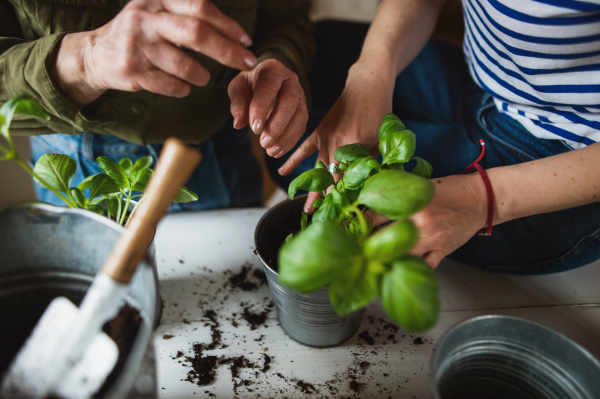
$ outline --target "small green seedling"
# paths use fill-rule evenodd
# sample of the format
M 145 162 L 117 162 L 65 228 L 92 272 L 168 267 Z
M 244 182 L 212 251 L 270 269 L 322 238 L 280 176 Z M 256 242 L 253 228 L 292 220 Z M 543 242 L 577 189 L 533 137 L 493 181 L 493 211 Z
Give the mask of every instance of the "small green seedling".
M 312 203 L 317 210 L 313 215 L 311 224 L 307 226 L 307 215 L 303 213 L 301 231 L 294 236 L 287 238 L 279 253 L 279 276 L 283 284 L 305 293 L 328 287 L 331 303 L 339 314 L 343 315 L 367 306 L 379 296 L 388 315 L 409 331 L 424 331 L 435 324 L 439 312 L 438 284 L 432 269 L 420 258 L 408 254 L 417 239 L 418 230 L 409 218 L 428 204 L 434 196 L 434 187 L 429 180 L 433 169 L 428 162 L 414 155 L 416 146 L 415 134 L 407 129 L 394 114 L 386 114 L 378 133 L 382 164 L 377 161 L 362 144 L 353 144 L 339 147 L 333 155 L 345 172 L 343 178 L 335 183 L 333 177 L 322 162 L 318 162 L 314 169 L 304 172 L 291 183 L 288 193 L 291 200 L 299 189 L 323 193 L 332 186 L 330 193 Z M 363 214 L 368 208 L 397 222 L 372 233 L 373 227 Z M 405 171 L 404 165 L 413 159 L 417 163 L 410 173 Z
M 104 215 L 104 209 L 101 205 L 104 201 L 108 210 L 108 216 L 120 224 L 124 224 L 131 200 L 138 199 L 138 203 L 129 215 L 131 217 L 143 199 L 146 186 L 154 171 L 150 167 L 154 159 L 149 156 L 140 158 L 134 163 L 128 158 L 121 159 L 118 163 L 106 157 L 102 156 L 97 158 L 98 165 L 102 172 L 88 177 L 75 187 L 70 186 L 77 169 L 76 163 L 71 157 L 61 154 L 43 154 L 33 168 L 19 157 L 9 132 L 9 126 L 15 114 L 24 114 L 33 116 L 49 121 L 49 117 L 41 105 L 35 100 L 26 96 L 15 96 L 0 107 L 0 132 L 7 142 L 7 146 L 0 145 L 0 161 L 14 161 L 23 169 L 32 176 L 39 185 L 50 190 L 68 206 L 74 208 L 82 208 Z M 174 202 L 184 203 L 198 200 L 198 195 L 183 186 L 176 195 Z M 89 190 L 86 197 L 85 190 Z

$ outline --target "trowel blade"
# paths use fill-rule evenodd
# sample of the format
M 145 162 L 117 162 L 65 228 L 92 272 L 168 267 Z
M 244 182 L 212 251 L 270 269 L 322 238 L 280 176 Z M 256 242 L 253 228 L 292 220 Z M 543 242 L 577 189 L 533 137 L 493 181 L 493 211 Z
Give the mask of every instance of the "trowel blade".
M 77 318 L 79 308 L 64 297 L 57 297 L 51 301 L 29 337 L 18 353 L 5 376 L 0 389 L 0 397 L 5 398 L 13 397 L 39 399 L 58 393 L 67 399 L 89 398 L 98 390 L 116 363 L 118 356 L 118 350 L 116 344 L 103 332 L 97 333 L 75 364 L 65 368 L 58 365 L 65 356 L 63 346 L 69 338 L 69 332 Z M 57 371 L 61 368 L 65 371 Z

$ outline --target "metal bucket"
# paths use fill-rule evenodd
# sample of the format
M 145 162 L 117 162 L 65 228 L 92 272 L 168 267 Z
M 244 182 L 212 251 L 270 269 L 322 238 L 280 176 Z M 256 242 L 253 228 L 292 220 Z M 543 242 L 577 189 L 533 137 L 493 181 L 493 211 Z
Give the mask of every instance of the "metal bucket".
M 544 326 L 518 318 L 492 315 L 473 318 L 458 325 L 445 334 L 435 350 L 431 366 L 431 385 L 434 399 L 465 399 L 474 398 L 497 399 L 587 399 L 598 398 L 600 394 L 600 363 L 587 351 L 564 336 Z
M 0 210 L 0 344 L 14 355 L 51 300 L 57 296 L 66 296 L 77 304 L 82 299 L 96 272 L 100 268 L 124 229 L 106 218 L 89 211 L 34 204 Z M 142 319 L 137 336 L 122 370 L 103 398 L 156 398 L 156 375 L 154 351 L 151 339 L 153 330 L 160 318 L 161 307 L 154 254 L 155 250 L 152 244 L 133 279 L 127 293 L 126 302 L 138 310 Z M 0 375 L 7 365 L 0 365 Z
M 255 231 L 255 243 L 259 257 L 263 263 L 268 282 L 277 311 L 279 321 L 282 328 L 287 335 L 300 344 L 317 348 L 324 348 L 337 346 L 349 339 L 358 329 L 361 323 L 364 309 L 359 310 L 342 317 L 337 314 L 329 300 L 329 290 L 325 288 L 308 294 L 303 294 L 282 285 L 279 281 L 278 273 L 271 266 L 276 263 L 278 250 L 285 239 L 290 233 L 289 226 L 300 226 L 301 212 L 307 196 L 300 196 L 291 201 L 289 200 L 280 203 L 265 213 L 259 222 Z

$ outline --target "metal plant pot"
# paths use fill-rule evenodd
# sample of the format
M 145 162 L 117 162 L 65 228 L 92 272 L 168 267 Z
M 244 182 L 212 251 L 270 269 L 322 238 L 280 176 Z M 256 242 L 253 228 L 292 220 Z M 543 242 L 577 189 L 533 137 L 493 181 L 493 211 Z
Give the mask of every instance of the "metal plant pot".
M 49 303 L 55 296 L 66 296 L 77 304 L 82 299 L 96 272 L 100 268 L 124 229 L 106 218 L 89 211 L 36 204 L 13 207 L 0 210 L 0 346 L 14 355 Z M 119 375 L 103 397 L 108 398 L 156 398 L 156 377 L 154 350 L 151 339 L 153 330 L 160 318 L 161 307 L 157 277 L 154 245 L 151 244 L 145 258 L 140 264 L 128 290 L 126 302 L 138 310 L 142 320 L 131 350 Z M 8 365 L 0 364 L 0 376 Z
M 278 252 L 286 237 L 295 229 L 299 229 L 301 213 L 307 196 L 300 196 L 291 201 L 289 200 L 280 203 L 265 213 L 259 222 L 255 231 L 255 243 L 259 257 L 263 263 L 269 286 L 275 303 L 280 324 L 285 333 L 291 338 L 302 345 L 319 348 L 333 347 L 339 345 L 347 340 L 357 331 L 361 323 L 364 309 L 359 310 L 342 317 L 337 314 L 329 300 L 329 290 L 325 288 L 308 294 L 304 294 L 284 286 L 279 281 L 276 265 Z
M 431 366 L 431 384 L 434 399 L 482 398 L 491 399 L 587 399 L 598 398 L 600 391 L 600 363 L 587 351 L 564 336 L 542 325 L 514 317 L 492 315 L 473 318 L 458 325 L 445 334 L 435 350 Z

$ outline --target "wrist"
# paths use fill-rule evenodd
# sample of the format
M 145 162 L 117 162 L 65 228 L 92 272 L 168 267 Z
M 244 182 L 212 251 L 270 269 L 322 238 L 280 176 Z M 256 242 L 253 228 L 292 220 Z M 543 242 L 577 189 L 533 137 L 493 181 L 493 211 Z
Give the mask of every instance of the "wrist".
M 395 83 L 396 76 L 395 69 L 391 63 L 383 61 L 379 62 L 367 61 L 360 59 L 354 64 L 353 64 L 349 70 L 346 84 L 348 87 L 349 82 L 360 81 L 366 81 L 386 88 L 392 94 Z
M 477 222 L 481 228 L 487 227 L 488 205 L 488 195 L 485 184 L 480 173 L 476 171 L 476 172 L 470 174 L 464 175 L 466 187 L 465 192 L 469 193 L 467 202 L 467 206 L 475 210 Z M 497 217 L 496 219 L 497 213 L 495 209 L 493 223 L 494 225 L 498 224 Z M 494 208 L 496 208 L 496 201 L 494 201 Z
M 101 96 L 106 91 L 95 78 L 95 73 L 91 56 L 95 35 L 93 31 L 89 32 L 72 33 L 65 35 L 58 49 L 55 60 L 50 72 L 52 78 L 56 86 L 65 94 L 70 97 L 77 106 L 82 108 Z

